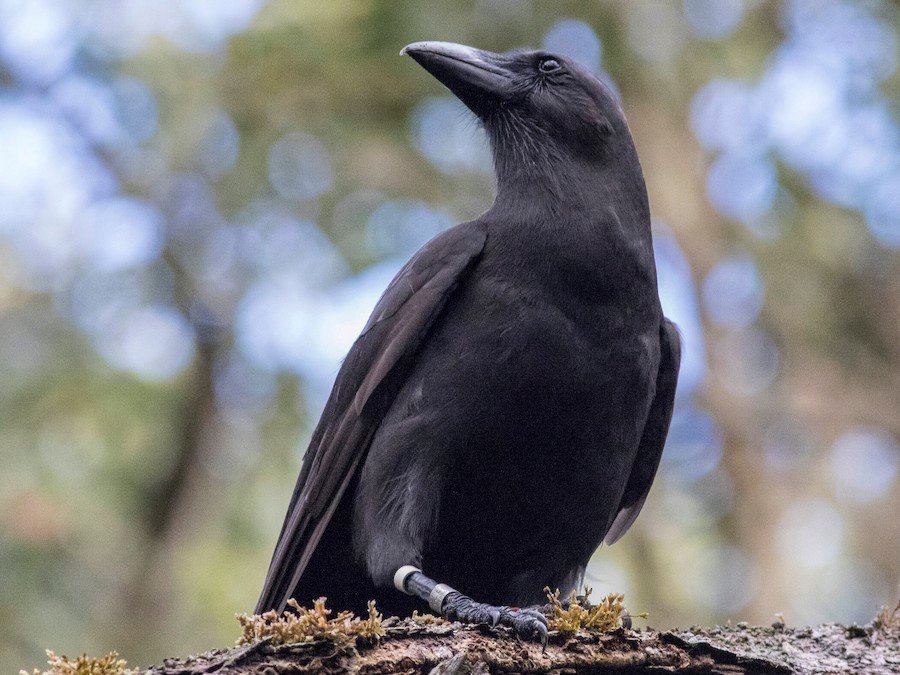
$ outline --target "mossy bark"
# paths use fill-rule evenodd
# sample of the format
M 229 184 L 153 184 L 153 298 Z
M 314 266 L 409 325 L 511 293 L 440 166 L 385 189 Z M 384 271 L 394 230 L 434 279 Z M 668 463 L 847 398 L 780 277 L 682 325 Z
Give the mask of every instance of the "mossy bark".
M 386 634 L 377 645 L 358 644 L 350 638 L 343 642 L 323 641 L 306 644 L 274 646 L 265 641 L 232 649 L 216 650 L 184 659 L 171 659 L 150 668 L 147 675 L 193 675 L 202 673 L 271 675 L 311 673 L 433 673 L 445 675 L 496 672 L 542 673 L 755 673 L 759 674 L 820 673 L 900 673 L 900 629 L 881 626 L 851 627 L 829 624 L 811 628 L 757 627 L 740 624 L 733 627 L 664 631 L 617 631 L 606 634 L 582 634 L 571 637 L 553 635 L 545 651 L 539 644 L 519 642 L 504 629 L 494 630 L 457 624 L 425 625 L 391 619 L 385 624 Z

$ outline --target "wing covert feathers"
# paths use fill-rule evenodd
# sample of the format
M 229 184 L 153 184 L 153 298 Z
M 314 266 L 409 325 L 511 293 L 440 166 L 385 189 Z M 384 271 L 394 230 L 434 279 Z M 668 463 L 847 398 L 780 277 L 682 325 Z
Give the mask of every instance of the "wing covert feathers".
M 381 297 L 361 334 L 345 358 L 304 458 L 300 473 L 256 609 L 257 614 L 272 609 L 283 611 L 339 502 L 363 461 L 371 439 L 405 377 L 405 371 L 450 296 L 482 252 L 487 232 L 477 220 L 454 227 L 429 242 L 402 268 Z
M 656 391 L 633 466 L 616 516 L 603 541 L 608 545 L 615 543 L 631 526 L 639 514 L 648 494 L 659 464 L 672 416 L 677 379 L 680 363 L 680 339 L 675 324 L 665 318 L 660 329 L 661 357 L 656 386 Z

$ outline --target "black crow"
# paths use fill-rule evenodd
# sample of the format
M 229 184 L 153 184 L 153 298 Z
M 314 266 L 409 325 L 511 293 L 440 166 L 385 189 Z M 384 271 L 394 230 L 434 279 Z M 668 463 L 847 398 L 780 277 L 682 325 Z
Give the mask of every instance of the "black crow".
M 414 255 L 391 282 L 345 360 L 309 445 L 256 610 L 282 610 L 292 596 L 302 604 L 326 595 L 333 606 L 361 611 L 372 598 L 385 613 L 407 614 L 427 600 L 434 611 L 462 621 L 511 625 L 519 635 L 546 637 L 546 620 L 538 610 L 545 585 L 567 593 L 581 584 L 587 560 L 602 542 L 613 543 L 628 529 L 640 511 L 657 469 L 671 417 L 680 357 L 676 327 L 663 316 L 658 295 L 647 194 L 635 147 L 619 104 L 606 86 L 567 57 L 542 51 L 490 52 L 442 42 L 419 42 L 403 49 L 473 111 L 488 133 L 496 168 L 497 196 L 487 213 L 436 236 Z

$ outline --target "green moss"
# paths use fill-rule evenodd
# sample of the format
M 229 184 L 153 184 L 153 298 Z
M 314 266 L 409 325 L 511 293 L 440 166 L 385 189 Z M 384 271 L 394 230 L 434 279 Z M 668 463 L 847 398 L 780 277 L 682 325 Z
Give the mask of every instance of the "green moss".
M 601 599 L 597 604 L 591 604 L 588 599 L 593 590 L 586 587 L 584 595 L 579 599 L 573 590 L 566 606 L 560 599 L 560 590 L 552 591 L 545 587 L 550 606 L 548 620 L 550 629 L 565 635 L 572 635 L 580 631 L 595 632 L 608 632 L 622 627 L 623 616 L 627 616 L 624 604 L 624 594 L 610 594 Z
M 349 638 L 361 638 L 368 641 L 374 641 L 383 636 L 382 617 L 375 608 L 375 601 L 370 601 L 368 605 L 368 617 L 360 618 L 348 611 L 341 611 L 334 618 L 329 618 L 333 612 L 325 607 L 326 598 L 318 598 L 312 608 L 301 607 L 293 598 L 287 604 L 294 610 L 280 615 L 275 610 L 258 615 L 239 614 L 235 616 L 242 627 L 242 635 L 237 644 L 248 644 L 268 638 L 274 645 L 310 642 L 322 639 L 339 640 Z
M 48 662 L 50 669 L 42 672 L 35 668 L 30 675 L 136 675 L 138 671 L 126 668 L 127 662 L 119 657 L 119 653 L 111 652 L 100 658 L 89 657 L 85 654 L 73 659 L 63 655 L 56 655 L 53 651 L 47 650 Z M 22 670 L 18 675 L 29 675 L 28 671 Z
M 873 622 L 874 627 L 878 629 L 886 628 L 884 629 L 900 628 L 900 601 L 893 609 L 887 606 L 883 606 L 877 614 Z
M 414 610 L 411 619 L 414 622 L 421 625 L 439 625 L 448 623 L 448 621 L 442 617 L 427 613 L 425 614 L 420 614 L 418 610 Z

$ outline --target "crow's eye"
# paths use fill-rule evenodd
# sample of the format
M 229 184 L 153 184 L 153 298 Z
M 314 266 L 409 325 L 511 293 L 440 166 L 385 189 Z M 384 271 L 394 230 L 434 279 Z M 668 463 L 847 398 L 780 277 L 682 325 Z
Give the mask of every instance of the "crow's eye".
M 547 58 L 540 61 L 538 67 L 541 73 L 552 73 L 557 71 L 561 69 L 560 63 L 555 59 L 551 58 Z

